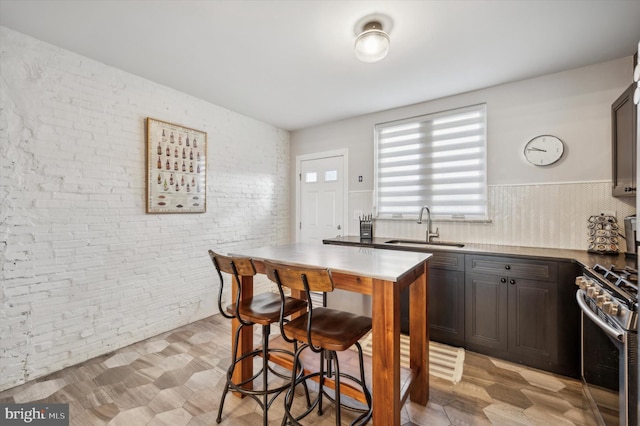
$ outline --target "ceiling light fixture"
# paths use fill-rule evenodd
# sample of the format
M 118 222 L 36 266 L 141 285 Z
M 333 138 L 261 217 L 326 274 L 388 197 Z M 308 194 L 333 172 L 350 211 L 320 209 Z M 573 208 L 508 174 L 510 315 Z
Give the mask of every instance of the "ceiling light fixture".
M 384 59 L 387 55 L 389 50 L 390 40 L 388 34 L 382 30 L 382 26 L 380 22 L 376 21 L 370 21 L 364 25 L 361 32 L 356 39 L 355 44 L 355 51 L 357 59 L 363 62 L 370 63 L 376 62 Z
M 375 19 L 375 17 L 366 17 L 367 21 L 362 24 L 362 19 L 356 27 L 357 35 L 355 42 L 355 53 L 358 60 L 367 63 L 371 63 L 379 61 L 385 58 L 389 51 L 390 39 L 388 34 L 383 29 L 382 19 Z

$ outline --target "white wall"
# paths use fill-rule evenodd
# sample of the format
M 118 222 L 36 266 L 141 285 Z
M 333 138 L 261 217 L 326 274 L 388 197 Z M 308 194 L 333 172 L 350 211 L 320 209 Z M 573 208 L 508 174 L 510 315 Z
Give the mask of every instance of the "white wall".
M 0 280 L 0 390 L 4 389 L 218 312 L 214 305 L 218 284 L 207 250 L 214 249 L 224 252 L 236 248 L 287 242 L 289 215 L 289 133 L 257 121 L 4 28 L 0 26 L 0 130 L 0 257 L 2 265 Z M 207 212 L 203 214 L 145 214 L 145 117 L 152 117 L 208 132 Z
M 345 147 L 349 148 L 349 217 L 353 218 L 353 210 L 371 211 L 373 183 L 373 126 L 378 123 L 486 102 L 488 114 L 488 159 L 489 209 L 493 222 L 489 224 L 470 224 L 438 223 L 442 240 L 583 249 L 587 247 L 586 218 L 603 210 L 615 210 L 620 222 L 624 216 L 636 212 L 632 201 L 614 199 L 607 194 L 611 179 L 611 145 L 610 105 L 632 81 L 632 58 L 628 57 L 573 70 L 493 87 L 423 103 L 376 113 L 293 132 L 291 138 L 291 168 L 295 166 L 296 156 Z M 565 155 L 557 164 L 543 168 L 529 165 L 523 157 L 523 148 L 527 141 L 539 134 L 554 134 L 565 142 Z M 375 236 L 424 238 L 424 226 L 405 221 L 377 221 Z M 577 204 L 562 195 L 567 192 L 571 194 L 581 194 L 586 202 Z M 357 235 L 356 222 L 352 218 L 349 228 L 350 235 Z M 522 197 L 522 186 L 537 198 Z M 358 176 L 363 176 L 363 183 L 358 182 Z

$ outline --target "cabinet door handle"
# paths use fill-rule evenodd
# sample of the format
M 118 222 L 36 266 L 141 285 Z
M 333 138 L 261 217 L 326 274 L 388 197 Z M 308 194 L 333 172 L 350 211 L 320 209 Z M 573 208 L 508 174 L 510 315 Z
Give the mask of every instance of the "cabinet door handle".
M 512 279 L 508 282 L 512 285 L 515 285 L 516 283 L 517 282 L 513 279 Z
M 500 281 L 502 283 L 506 283 L 507 279 L 506 281 L 506 278 L 501 278 Z
M 511 268 L 510 265 L 505 265 L 505 269 L 508 270 L 512 269 Z

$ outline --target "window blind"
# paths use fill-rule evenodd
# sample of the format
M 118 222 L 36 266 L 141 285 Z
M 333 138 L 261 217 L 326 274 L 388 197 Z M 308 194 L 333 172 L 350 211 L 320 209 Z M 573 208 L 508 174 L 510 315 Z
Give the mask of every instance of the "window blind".
M 433 217 L 444 219 L 487 220 L 486 147 L 486 103 L 377 125 L 374 132 L 375 162 L 374 209 L 378 218 L 417 218 L 421 206 L 429 206 Z

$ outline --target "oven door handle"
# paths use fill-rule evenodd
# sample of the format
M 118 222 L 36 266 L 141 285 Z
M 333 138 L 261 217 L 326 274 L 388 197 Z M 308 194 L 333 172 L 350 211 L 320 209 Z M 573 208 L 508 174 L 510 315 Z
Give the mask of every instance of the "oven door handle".
M 599 327 L 608 335 L 621 343 L 624 343 L 624 334 L 607 324 L 597 315 L 589 308 L 584 300 L 583 295 L 584 294 L 583 290 L 578 290 L 576 293 L 576 299 L 581 311 L 585 314 Z

